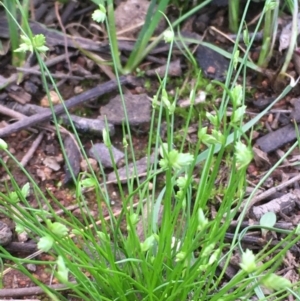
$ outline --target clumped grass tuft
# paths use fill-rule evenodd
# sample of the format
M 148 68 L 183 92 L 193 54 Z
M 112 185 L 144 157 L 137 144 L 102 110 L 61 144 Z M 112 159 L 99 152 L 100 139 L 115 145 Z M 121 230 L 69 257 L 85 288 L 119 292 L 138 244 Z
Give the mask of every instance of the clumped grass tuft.
M 160 86 L 152 101 L 153 113 L 149 131 L 148 156 L 154 154 L 154 163 L 150 164 L 144 181 L 128 179 L 127 184 L 117 183 L 123 209 L 116 215 L 110 201 L 105 181 L 105 175 L 101 166 L 101 175 L 104 180 L 100 183 L 92 168 L 85 179 L 74 179 L 76 200 L 80 205 L 82 218 L 78 219 L 69 212 L 53 197 L 49 199 L 9 151 L 6 141 L 0 140 L 0 147 L 28 178 L 28 184 L 20 188 L 1 156 L 0 163 L 9 177 L 7 193 L 0 193 L 1 211 L 16 222 L 18 232 L 26 232 L 38 245 L 39 253 L 46 252 L 52 255 L 53 261 L 44 261 L 33 258 L 22 259 L 12 256 L 1 246 L 1 259 L 13 262 L 16 268 L 29 277 L 33 282 L 42 287 L 47 295 L 54 300 L 69 300 L 69 296 L 87 300 L 247 300 L 256 296 L 261 300 L 271 299 L 284 300 L 290 293 L 297 297 L 298 284 L 294 288 L 288 280 L 275 274 L 285 253 L 299 238 L 298 231 L 285 231 L 274 228 L 274 219 L 270 217 L 264 218 L 256 228 L 280 232 L 288 235 L 278 245 L 263 249 L 255 254 L 250 250 L 243 249 L 241 242 L 243 236 L 255 226 L 241 230 L 240 226 L 252 196 L 245 203 L 246 174 L 247 168 L 253 157 L 249 132 L 270 107 L 287 94 L 291 87 L 287 87 L 278 98 L 264 111 L 246 123 L 245 88 L 248 61 L 246 55 L 241 59 L 236 44 L 231 55 L 232 61 L 225 84 L 215 83 L 223 88 L 222 103 L 213 113 L 200 113 L 196 145 L 190 147 L 186 133 L 192 118 L 196 94 L 194 90 L 189 94 L 190 106 L 187 115 L 182 142 L 174 138 L 177 124 L 176 108 L 177 94 L 172 98 L 166 89 L 167 77 L 160 79 Z M 24 267 L 23 263 L 32 263 L 46 266 L 60 283 L 64 284 L 69 294 L 49 288 L 34 277 Z M 90 216 L 83 187 L 93 188 L 95 200 L 100 208 L 105 202 L 109 215 L 105 217 L 100 209 L 97 217 Z M 120 69 L 119 57 L 114 42 L 112 1 L 108 1 L 106 8 L 108 16 L 107 22 L 111 29 L 112 53 L 116 75 Z M 136 158 L 129 125 L 127 121 L 123 131 L 123 144 L 127 158 Z M 26 41 L 32 43 L 27 51 L 34 51 L 40 63 L 45 87 L 47 83 L 45 75 L 48 71 L 43 63 L 41 52 L 46 50 L 40 45 L 36 46 L 34 37 Z M 233 254 L 240 254 L 240 262 L 235 275 L 228 275 L 228 265 Z M 225 238 L 231 221 L 238 217 L 240 221 L 231 244 Z M 143 29 L 139 47 L 144 50 L 154 29 L 152 24 L 149 30 Z M 170 44 L 169 63 L 175 38 L 171 25 L 165 40 Z M 129 61 L 130 69 L 136 66 L 141 59 L 140 49 L 135 49 L 132 54 L 138 56 L 137 60 Z M 38 204 L 38 208 L 32 208 L 27 199 L 29 193 L 33 194 Z M 216 186 L 223 170 L 228 171 L 220 189 Z M 107 131 L 103 131 L 104 142 L 110 150 L 111 142 Z M 64 211 L 64 217 L 57 215 L 53 209 L 54 205 Z M 166 136 L 161 135 L 162 122 L 166 123 Z M 212 126 L 208 128 L 203 126 L 203 118 Z M 80 138 L 76 133 L 76 138 L 84 154 Z M 244 79 L 242 84 L 237 83 L 238 75 Z M 167 1 L 161 1 L 158 8 L 163 8 Z M 265 295 L 265 287 L 274 294 Z M 158 9 L 154 15 L 159 19 L 160 13 Z M 217 212 L 212 212 L 212 203 Z M 3 268 L 2 276 L 8 272 Z M 232 114 L 227 117 L 230 107 Z M 250 40 L 247 51 L 251 48 Z

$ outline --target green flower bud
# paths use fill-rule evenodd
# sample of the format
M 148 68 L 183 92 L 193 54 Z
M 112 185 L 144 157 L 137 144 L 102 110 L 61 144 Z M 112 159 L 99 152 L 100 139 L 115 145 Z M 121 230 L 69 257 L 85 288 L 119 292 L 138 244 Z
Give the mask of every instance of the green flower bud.
M 38 249 L 44 252 L 48 252 L 52 247 L 54 243 L 54 239 L 51 236 L 47 235 L 41 238 L 40 239 L 37 245 Z
M 0 149 L 5 150 L 9 147 L 8 146 L 6 142 L 2 139 L 0 137 Z
M 208 224 L 208 220 L 205 216 L 203 211 L 202 208 L 199 208 L 198 213 L 198 225 L 197 229 L 198 231 L 202 231 L 206 226 Z
M 105 21 L 106 15 L 106 11 L 105 7 L 101 4 L 99 5 L 99 9 L 95 10 L 92 15 L 92 19 L 96 22 L 101 23 Z
M 249 165 L 250 162 L 252 161 L 253 155 L 252 151 L 244 144 L 240 141 L 237 141 L 235 145 L 235 152 L 237 169 L 241 169 Z
M 168 29 L 164 31 L 163 36 L 164 39 L 166 43 L 169 43 L 173 41 L 174 39 L 174 34 L 173 30 L 169 29 Z
M 281 276 L 275 275 L 277 274 L 271 273 L 273 274 L 270 274 L 266 277 L 263 278 L 262 283 L 265 287 L 272 291 L 278 291 L 284 289 L 289 288 L 292 286 L 291 282 L 287 279 Z
M 186 252 L 180 251 L 182 252 L 179 252 L 176 254 L 175 261 L 178 262 L 185 260 L 186 256 Z
M 255 256 L 251 250 L 247 249 L 246 248 L 246 253 L 245 251 L 242 255 L 240 266 L 245 272 L 250 273 L 254 272 L 255 271 L 257 267 L 255 261 Z
M 59 255 L 56 262 L 57 266 L 57 268 L 56 277 L 58 278 L 60 282 L 64 283 L 68 282 L 68 276 L 69 270 L 68 270 L 62 257 L 62 256 Z
M 232 89 L 231 94 L 231 96 L 232 102 L 235 108 L 239 107 L 242 103 L 243 95 L 243 89 L 241 85 L 237 85 Z

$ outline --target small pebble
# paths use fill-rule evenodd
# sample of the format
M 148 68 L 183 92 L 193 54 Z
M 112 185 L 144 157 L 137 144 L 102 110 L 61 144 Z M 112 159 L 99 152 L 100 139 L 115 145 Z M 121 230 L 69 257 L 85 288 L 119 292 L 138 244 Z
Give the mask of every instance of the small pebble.
M 10 243 L 12 239 L 12 232 L 11 230 L 6 223 L 0 222 L 0 245 L 3 246 L 4 246 Z
M 58 163 L 56 158 L 54 157 L 49 157 L 51 156 L 47 157 L 43 160 L 43 164 L 49 168 L 55 171 L 61 170 L 60 169 L 61 167 L 59 163 Z
M 35 264 L 27 264 L 25 265 L 27 269 L 27 270 L 31 272 L 35 272 L 36 270 L 37 269 Z
M 20 233 L 17 235 L 19 243 L 20 242 L 26 242 L 28 239 L 28 233 L 24 231 L 25 232 Z
M 89 164 L 91 166 L 92 170 L 96 172 L 97 170 L 98 172 L 99 168 L 96 160 L 92 158 L 88 158 L 88 163 L 85 159 L 81 161 L 80 165 L 81 171 L 85 172 L 89 172 L 90 170 Z
M 269 114 L 268 118 L 267 119 L 268 122 L 271 123 L 272 123 L 274 118 L 272 117 L 274 117 L 273 114 Z
M 251 163 L 248 167 L 247 170 L 248 174 L 252 175 L 253 176 L 257 175 L 257 169 L 255 165 Z
M 113 164 L 110 155 L 108 148 L 106 147 L 104 143 L 97 143 L 92 146 L 92 148 L 88 151 L 89 156 L 93 158 L 99 162 L 100 161 L 104 168 L 113 168 Z M 125 154 L 116 148 L 112 146 L 112 152 L 114 159 L 114 160 L 117 165 L 119 161 L 125 157 Z
M 26 81 L 24 84 L 24 90 L 29 93 L 32 94 L 36 94 L 38 90 L 38 88 L 35 84 L 30 81 Z

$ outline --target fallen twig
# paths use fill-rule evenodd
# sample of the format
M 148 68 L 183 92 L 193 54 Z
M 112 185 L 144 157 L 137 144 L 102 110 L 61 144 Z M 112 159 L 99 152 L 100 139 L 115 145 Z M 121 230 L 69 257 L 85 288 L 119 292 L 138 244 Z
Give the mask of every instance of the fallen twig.
M 56 17 L 63 33 L 64 42 L 65 54 L 68 65 L 69 70 L 69 74 L 72 74 L 72 70 L 70 61 L 68 52 L 68 48 L 67 35 L 66 30 L 62 22 L 61 17 L 59 11 L 59 2 L 55 1 L 54 5 Z
M 279 198 L 276 198 L 265 204 L 258 206 L 253 206 L 250 211 L 249 215 L 257 220 L 259 220 L 262 216 L 268 212 L 281 213 L 281 212 L 285 214 L 290 213 L 294 210 L 295 206 L 295 201 L 298 197 L 294 194 L 292 193 L 288 193 Z
M 37 251 L 37 245 L 36 243 L 32 243 L 14 242 L 10 242 L 9 244 L 5 245 L 5 250 L 6 250 L 11 253 L 13 252 L 14 253 L 29 254 Z
M 108 127 L 109 132 L 111 136 L 114 135 L 115 130 L 114 125 L 109 123 L 106 125 L 104 120 L 98 119 L 92 119 L 83 117 L 79 117 L 75 115 L 71 114 L 68 116 L 64 114 L 59 117 L 64 125 L 69 125 L 73 122 L 74 126 L 78 132 L 86 133 L 90 133 L 97 136 L 102 136 L 102 131 Z M 13 101 L 0 101 L 0 113 L 7 115 L 4 109 L 9 106 L 8 113 L 11 111 L 15 113 L 15 111 L 22 113 L 24 117 L 51 111 L 50 109 L 31 104 L 27 104 L 23 105 Z M 14 116 L 14 118 L 20 119 L 18 115 Z M 11 114 L 8 116 L 12 116 Z
M 251 246 L 251 249 L 260 249 L 261 246 L 265 246 L 267 242 L 265 239 L 259 237 L 248 235 L 244 235 L 240 240 L 240 242 L 249 245 L 250 248 Z M 298 245 L 292 245 L 289 250 L 297 254 L 297 256 L 299 256 L 300 250 L 297 246 Z M 228 241 L 232 241 L 234 239 L 235 235 L 234 233 L 226 233 L 225 235 L 225 239 Z M 281 242 L 277 240 L 273 240 L 269 242 L 270 247 L 271 246 L 276 246 Z M 287 245 L 282 243 L 281 248 L 283 248 Z
M 87 77 L 88 76 L 83 77 L 81 76 L 77 76 L 61 73 L 63 74 L 51 74 L 51 77 L 61 79 L 66 79 L 79 80 L 83 80 L 87 78 Z M 25 68 L 19 67 L 15 69 L 18 71 L 20 71 L 29 74 L 41 75 L 42 73 L 41 71 L 28 68 Z M 88 77 L 90 79 L 99 79 L 100 77 L 100 76 L 96 74 L 97 75 L 89 76 Z M 48 76 L 47 72 L 45 75 L 46 76 Z
M 255 197 L 251 200 L 249 205 L 247 211 L 248 213 L 252 206 L 270 196 L 286 187 L 287 187 L 296 182 L 300 180 L 300 174 L 291 179 L 275 187 L 271 188 Z
M 54 114 L 59 115 L 65 112 L 65 108 L 69 109 L 76 106 L 81 104 L 93 98 L 98 97 L 117 89 L 118 85 L 118 81 L 109 81 L 107 82 L 73 97 L 66 101 L 63 106 L 62 104 L 54 106 Z M 47 112 L 36 114 L 30 117 L 27 117 L 8 126 L 0 130 L 0 137 L 3 137 L 9 135 L 18 131 L 39 123 L 49 121 L 53 116 L 51 111 L 47 111 Z M 124 76 L 119 79 L 120 84 L 126 84 L 131 83 L 132 77 L 128 76 Z
M 298 123 L 298 130 L 295 129 L 295 125 L 293 124 L 289 124 L 273 132 L 271 132 L 257 139 L 255 143 L 261 150 L 267 153 L 273 152 L 274 151 L 288 143 L 292 142 L 293 141 L 297 138 L 297 133 L 300 129 L 300 125 Z
M 24 167 L 26 166 L 29 161 L 32 157 L 36 150 L 40 144 L 44 136 L 44 132 L 43 131 L 39 133 L 39 134 L 36 138 L 32 144 L 30 148 L 24 156 L 20 162 L 20 164 Z
M 7 107 L 0 104 L 0 113 L 7 116 L 18 119 L 23 119 L 21 118 L 27 117 L 21 113 L 15 111 L 15 110 L 8 108 Z
M 0 297 L 4 298 L 5 297 L 11 297 L 26 296 L 33 295 L 44 294 L 45 292 L 41 287 L 37 286 L 34 287 L 22 288 L 5 289 L 1 289 L 0 292 Z M 63 284 L 53 284 L 55 285 L 51 285 L 47 286 L 48 289 L 59 290 L 63 290 L 70 289 L 69 287 Z M 74 281 L 70 283 L 77 284 Z

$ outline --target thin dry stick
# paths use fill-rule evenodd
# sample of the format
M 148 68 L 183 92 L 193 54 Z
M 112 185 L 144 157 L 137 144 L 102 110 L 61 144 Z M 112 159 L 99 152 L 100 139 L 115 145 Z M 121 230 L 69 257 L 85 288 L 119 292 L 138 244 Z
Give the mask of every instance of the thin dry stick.
M 81 80 L 85 79 L 85 77 L 79 76 L 75 76 L 67 74 L 49 74 L 45 73 L 46 76 L 50 76 L 54 78 L 63 79 L 68 79 Z M 40 75 L 45 72 L 43 72 L 30 68 L 17 67 L 16 70 L 19 71 L 24 72 L 28 74 L 31 74 Z M 99 75 L 97 75 L 97 78 L 99 78 Z
M 83 53 L 89 58 L 94 61 L 103 72 L 111 79 L 115 79 L 116 77 L 111 67 L 105 64 L 106 61 L 99 55 L 96 54 L 86 50 L 82 50 Z
M 0 297 L 4 298 L 5 297 L 18 297 L 42 294 L 45 293 L 43 289 L 41 287 L 35 286 L 37 287 L 29 287 L 25 288 L 1 289 L 0 292 Z M 50 289 L 59 290 L 64 290 L 70 288 L 63 284 L 54 284 L 56 285 L 52 285 L 46 286 Z M 76 284 L 76 282 L 74 281 L 70 282 Z
M 214 26 L 210 26 L 209 28 L 221 35 L 228 40 L 234 44 L 235 44 L 235 41 L 228 35 L 224 33 L 215 27 Z M 246 51 L 242 46 L 238 45 L 238 48 L 244 53 L 246 53 Z M 250 56 L 248 56 L 247 59 L 252 62 L 253 62 Z
M 68 64 L 69 72 L 69 74 L 72 73 L 71 65 L 69 57 L 68 50 L 67 36 L 65 28 L 61 20 L 61 18 L 59 12 L 59 7 L 60 3 L 57 1 L 55 1 L 55 13 L 59 24 L 64 34 L 64 43 L 66 59 Z
M 116 34 L 119 39 L 124 39 L 133 40 L 133 41 L 137 39 L 128 39 L 126 36 L 126 34 L 125 37 L 120 36 L 123 34 L 125 34 L 128 32 L 139 29 L 140 28 L 144 25 L 145 21 L 142 21 L 132 26 L 129 26 L 125 28 L 123 28 L 116 33 Z M 107 34 L 105 37 L 106 38 L 108 38 Z
M 31 18 L 31 21 L 35 21 L 35 9 L 33 1 L 30 1 L 29 6 Z
M 1 114 L 17 119 L 21 119 L 26 117 L 28 116 L 24 115 L 23 114 L 8 108 L 2 105 L 0 105 L 0 114 Z
M 0 104 L 0 114 L 2 114 L 20 120 L 24 118 L 25 118 L 29 117 L 12 109 L 6 107 Z M 51 125 L 48 125 L 44 126 L 38 126 L 39 128 L 44 129 L 55 132 L 56 131 L 56 127 Z M 71 135 L 71 133 L 60 125 L 59 126 L 59 130 L 62 134 L 66 134 Z
M 40 301 L 40 299 L 8 299 L 11 301 Z M 2 299 L 0 299 L 0 301 L 5 301 Z
M 133 77 L 129 76 L 121 76 L 118 81 L 109 81 L 104 84 L 97 85 L 97 86 L 91 89 L 73 97 L 72 97 L 64 102 L 64 105 L 62 104 L 54 106 L 53 111 L 57 115 L 65 113 L 65 109 L 69 109 L 73 107 L 77 106 L 95 97 L 99 97 L 116 89 L 117 89 L 119 84 L 123 85 L 132 82 Z M 37 124 L 43 122 L 50 121 L 53 116 L 53 112 L 50 110 L 45 112 L 37 114 L 27 117 L 8 126 L 4 128 L 0 129 L 0 137 L 6 136 L 21 130 Z
M 39 133 L 39 134 L 35 140 L 32 144 L 30 148 L 24 156 L 20 162 L 20 164 L 24 167 L 26 166 L 29 161 L 32 157 L 36 150 L 40 144 L 44 136 L 44 131 L 43 131 Z
M 66 58 L 66 54 L 62 54 L 57 56 L 56 56 L 52 58 L 48 59 L 44 62 L 45 64 L 48 68 L 53 66 L 59 63 L 60 62 L 64 61 Z M 76 55 L 76 52 L 72 51 L 68 52 L 68 54 L 69 58 Z M 32 67 L 29 69 L 40 70 L 40 65 L 36 65 Z
M 247 27 L 248 27 L 254 24 L 256 25 L 259 18 L 260 18 L 261 14 L 260 12 L 259 14 L 258 14 L 255 16 L 254 17 L 248 24 L 247 22 Z
M 266 191 L 253 198 L 250 203 L 247 210 L 249 213 L 250 208 L 257 203 L 272 195 L 277 192 L 290 185 L 300 180 L 300 174 L 281 184 Z
M 70 205 L 68 206 L 63 209 L 58 209 L 60 210 L 55 211 L 55 215 L 61 215 L 66 211 L 72 211 L 78 208 L 86 203 L 87 202 L 79 202 L 81 203 Z
M 17 267 L 17 264 L 16 264 L 9 268 L 8 268 L 2 272 L 2 275 L 0 272 L 0 279 L 12 270 Z M 26 257 L 25 259 L 30 259 L 34 258 L 43 253 L 43 251 L 41 250 L 39 250 Z M 95 226 L 93 225 L 101 225 L 102 220 L 98 220 L 95 224 L 91 224 L 84 228 L 85 230 L 90 229 L 91 229 Z M 123 211 L 121 210 L 116 211 L 118 212 L 113 213 L 113 216 L 116 217 Z M 133 204 L 132 208 L 135 208 L 139 206 L 140 204 L 140 202 Z M 73 238 L 77 235 L 73 234 L 71 234 L 67 236 L 69 237 L 67 238 Z M 108 216 L 103 219 L 106 221 L 110 219 L 110 216 Z M 147 200 L 145 199 L 141 202 L 143 203 Z M 130 209 L 130 206 L 128 206 L 127 209 Z
M 50 59 L 45 62 L 45 65 L 48 67 L 55 65 L 56 63 L 66 59 L 66 54 L 63 54 Z M 0 85 L 0 90 L 5 88 L 6 87 L 10 84 L 14 83 L 18 78 L 18 72 L 17 72 L 13 74 L 8 78 L 7 78 L 5 82 Z M 39 66 L 37 65 L 30 68 L 34 70 L 39 70 Z M 71 52 L 70 51 L 69 56 L 74 56 L 75 54 L 75 52 Z M 26 63 L 23 67 L 23 68 L 27 68 L 31 67 Z

